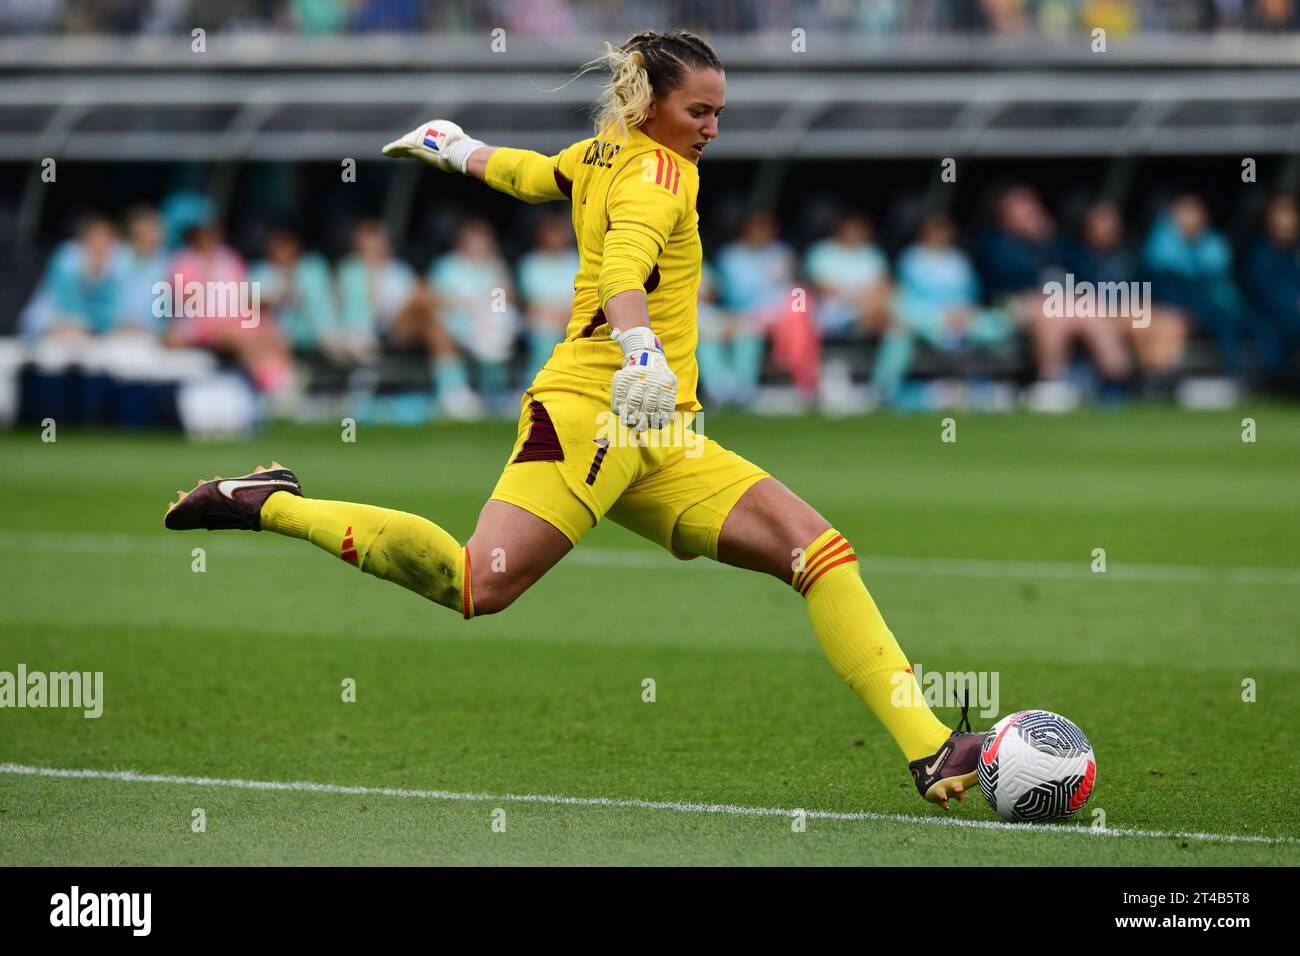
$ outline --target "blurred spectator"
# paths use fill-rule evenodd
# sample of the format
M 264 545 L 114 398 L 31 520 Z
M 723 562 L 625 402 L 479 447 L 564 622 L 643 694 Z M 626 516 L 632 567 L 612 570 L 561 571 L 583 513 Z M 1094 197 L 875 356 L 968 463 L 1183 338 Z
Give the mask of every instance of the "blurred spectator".
M 992 299 L 1020 296 L 1027 292 L 1041 294 L 1044 283 L 1061 279 L 1064 273 L 1063 251 L 1056 237 L 1056 225 L 1033 189 L 1027 186 L 1014 186 L 1004 191 L 995 202 L 995 225 L 980 238 L 979 265 Z M 1030 306 L 1029 312 L 1037 311 L 1036 306 Z
M 510 0 L 499 7 L 506 16 L 508 28 L 522 33 L 541 37 L 558 38 L 573 35 L 579 25 L 578 14 L 571 8 L 575 5 L 567 0 Z
M 419 349 L 429 364 L 431 380 L 444 412 L 455 417 L 474 417 L 482 412 L 480 404 L 469 388 L 463 359 L 439 317 L 433 295 L 408 264 L 394 256 L 385 227 L 376 219 L 363 219 L 353 228 L 353 251 L 339 264 L 338 275 L 342 336 L 335 349 L 335 359 L 370 363 L 376 360 L 379 346 L 392 350 Z
M 317 353 L 331 348 L 338 333 L 338 322 L 334 304 L 329 264 L 317 253 L 303 253 L 298 235 L 288 228 L 277 228 L 270 233 L 265 248 L 265 259 L 255 262 L 249 272 L 249 279 L 258 285 L 264 315 L 274 321 L 280 333 L 295 350 L 305 353 Z
M 725 380 L 730 391 L 722 401 L 751 402 L 757 391 L 768 333 L 790 307 L 795 277 L 795 257 L 789 246 L 779 240 L 775 218 L 769 212 L 759 211 L 749 215 L 742 224 L 738 239 L 724 246 L 716 260 L 723 307 L 733 318 L 731 334 L 721 345 L 716 359 L 729 370 Z
M 1081 25 L 1083 29 L 1090 32 L 1095 29 L 1104 29 L 1108 39 L 1129 36 L 1138 28 L 1137 13 L 1131 0 L 1084 0 L 1080 12 Z
M 1062 282 L 1065 277 L 1065 250 L 1057 238 L 1055 223 L 1031 187 L 1017 186 L 1004 191 L 996 203 L 996 226 L 985 234 L 980 246 L 980 264 L 992 301 L 1007 308 L 1015 323 L 1027 325 L 1033 345 L 1038 379 L 1052 382 L 1065 377 L 1074 341 L 1082 342 L 1104 379 L 1114 383 L 1124 379 L 1131 373 L 1131 363 L 1114 320 L 1091 312 L 1080 315 L 1071 308 L 1066 315 L 1050 315 L 1046 308 L 1046 285 L 1051 282 Z
M 518 274 L 520 294 L 526 309 L 526 326 L 529 344 L 528 369 L 529 381 L 550 356 L 556 344 L 563 340 L 571 313 L 574 291 L 574 279 L 580 265 L 579 257 L 573 243 L 571 226 L 566 216 L 556 215 L 543 218 L 537 228 L 534 248 L 524 255 L 519 263 Z
M 805 257 L 805 271 L 817 291 L 817 323 L 823 339 L 831 342 L 846 341 L 881 332 L 889 324 L 888 303 L 891 292 L 888 261 L 882 251 L 874 244 L 871 223 L 861 213 L 847 213 L 839 219 L 831 236 L 814 243 Z
M 1262 343 L 1261 361 L 1268 372 L 1278 374 L 1295 371 L 1293 361 L 1300 346 L 1300 244 L 1300 216 L 1295 199 L 1289 196 L 1277 196 L 1267 206 L 1263 232 L 1252 245 L 1247 256 L 1245 276 L 1249 297 L 1262 317 L 1266 333 L 1257 337 L 1257 343 Z
M 1211 227 L 1204 202 L 1195 195 L 1184 195 L 1177 198 L 1155 218 L 1143 252 L 1143 263 L 1151 278 L 1153 296 L 1156 302 L 1178 309 L 1188 317 L 1194 329 L 1216 339 L 1227 374 L 1238 379 L 1244 374 L 1241 340 L 1247 329 L 1243 300 L 1232 276 L 1233 262 L 1232 251 L 1223 235 Z M 1253 323 L 1253 331 L 1266 334 L 1265 323 Z
M 710 404 L 721 406 L 731 402 L 738 391 L 732 366 L 733 353 L 729 344 L 739 324 L 719 306 L 718 278 L 714 269 L 707 260 L 702 263 L 701 280 L 698 293 L 697 323 L 698 341 L 696 356 L 700 372 L 701 387 Z
M 998 33 L 1020 33 L 1029 31 L 1032 22 L 1026 9 L 1026 0 L 981 0 L 984 15 L 990 29 Z
M 127 211 L 125 222 L 128 242 L 120 255 L 120 287 L 118 328 L 161 336 L 166 330 L 166 317 L 156 306 L 159 298 L 155 288 L 159 282 L 170 283 L 171 278 L 167 273 L 168 257 L 164 247 L 164 228 L 162 219 L 157 211 L 147 205 L 136 205 Z
M 167 271 L 174 298 L 186 305 L 185 314 L 174 314 L 166 334 L 167 344 L 205 347 L 236 360 L 262 392 L 275 396 L 285 396 L 294 384 L 290 346 L 271 321 L 264 321 L 259 311 L 247 315 L 247 306 L 252 303 L 260 307 L 247 280 L 244 263 L 236 252 L 223 244 L 221 231 L 213 224 L 196 224 L 187 231 L 185 245 L 173 256 Z M 214 299 L 213 291 L 225 289 L 221 299 Z M 219 309 L 209 308 L 215 300 L 223 303 Z M 192 299 L 191 288 L 198 292 Z
M 495 409 L 504 410 L 512 400 L 509 394 L 509 365 L 519 328 L 518 315 L 514 306 L 509 270 L 499 252 L 492 226 L 484 219 L 469 219 L 458 230 L 452 251 L 435 260 L 430 269 L 430 280 L 444 321 L 453 339 L 473 359 L 480 395 Z
M 86 216 L 78 227 L 76 239 L 61 243 L 52 255 L 42 279 L 20 322 L 25 337 L 36 339 L 48 337 L 67 341 L 81 339 L 111 331 L 120 319 L 121 299 L 121 272 L 116 228 L 108 218 L 96 213 Z
M 897 289 L 893 307 L 894 321 L 882 339 L 874 365 L 872 383 L 883 402 L 895 402 L 912 361 L 918 340 L 946 354 L 957 354 L 971 348 L 993 348 L 1008 342 L 1013 328 L 1003 310 L 981 308 L 978 276 L 967 255 L 956 244 L 956 229 L 950 217 L 940 212 L 924 218 L 915 243 L 904 250 L 897 265 Z
M 13 34 L 37 34 L 57 32 L 65 19 L 67 0 L 0 0 L 0 33 Z
M 421 29 L 425 3 L 421 0 L 362 0 L 353 21 L 353 29 L 359 32 L 382 32 L 387 33 L 416 32 Z
M 293 23 L 299 32 L 310 35 L 330 34 L 342 32 L 347 28 L 349 13 L 347 0 L 288 0 Z
M 779 32 L 793 17 L 819 31 L 866 35 L 937 34 L 976 32 L 1057 36 L 1101 27 L 1114 37 L 1140 30 L 1151 32 L 1229 31 L 1242 29 L 1295 30 L 1297 23 L 1297 0 L 786 0 L 774 4 L 767 0 L 680 0 L 670 3 L 654 0 L 633 5 L 633 18 L 647 27 L 663 29 L 681 25 L 705 34 L 746 34 Z M 438 33 L 480 33 L 500 22 L 515 32 L 547 37 L 569 36 L 582 29 L 594 36 L 622 30 L 629 14 L 610 0 L 268 0 L 225 0 L 203 8 L 211 27 L 218 29 L 287 29 L 309 34 L 355 31 L 417 32 L 426 27 Z M 195 0 L 0 0 L 0 28 L 17 31 L 102 33 L 184 29 L 183 13 L 199 6 Z
M 1174 310 L 1157 306 L 1152 302 L 1135 301 L 1130 293 L 1128 312 L 1108 317 L 1113 319 L 1119 332 L 1129 343 L 1149 387 L 1163 390 L 1183 361 L 1187 329 L 1183 317 Z M 1119 207 L 1109 200 L 1098 200 L 1090 205 L 1085 213 L 1078 243 L 1068 251 L 1068 263 L 1077 283 L 1087 281 L 1098 287 L 1103 283 L 1138 283 L 1137 258 L 1124 242 L 1122 217 Z M 1129 285 L 1129 289 L 1142 289 L 1140 285 Z
M 214 222 L 216 215 L 215 205 L 210 198 L 202 194 L 186 190 L 178 190 L 165 197 L 160 206 L 160 214 L 163 220 L 165 237 L 165 247 L 169 252 L 173 252 L 181 247 L 192 226 Z

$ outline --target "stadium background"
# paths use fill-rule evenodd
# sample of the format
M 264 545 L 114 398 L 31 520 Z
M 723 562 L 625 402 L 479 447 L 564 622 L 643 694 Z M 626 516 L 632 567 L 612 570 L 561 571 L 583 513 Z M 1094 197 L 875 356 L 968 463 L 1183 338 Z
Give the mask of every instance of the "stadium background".
M 1100 757 L 1095 809 L 1117 839 L 1003 830 L 979 800 L 932 827 L 891 745 L 823 661 L 798 602 L 768 580 L 666 557 L 622 529 L 604 524 L 507 614 L 465 624 L 293 542 L 260 536 L 167 535 L 159 520 L 171 489 L 278 457 L 298 471 L 311 495 L 367 501 L 429 515 L 464 541 L 515 433 L 512 421 L 451 422 L 418 350 L 388 350 L 369 375 L 298 343 L 303 394 L 261 403 L 237 361 L 186 363 L 145 337 L 146 361 L 124 359 L 109 334 L 50 345 L 24 317 L 84 217 L 175 202 L 180 223 L 211 217 L 245 265 L 257 264 L 274 229 L 289 226 L 338 278 L 358 219 L 379 217 L 412 274 L 426 276 L 470 216 L 483 216 L 499 240 L 513 282 L 540 214 L 478 185 L 378 156 L 382 144 L 431 116 L 450 116 L 485 141 L 553 150 L 585 134 L 594 76 L 563 85 L 602 40 L 682 24 L 707 34 L 728 67 L 728 111 L 702 165 L 701 232 L 715 269 L 748 213 L 768 208 L 797 265 L 790 283 L 811 290 L 806 256 L 845 209 L 865 212 L 893 272 L 925 212 L 950 211 L 989 308 L 987 239 L 1001 189 L 1027 183 L 1070 240 L 1089 201 L 1106 194 L 1120 204 L 1135 257 L 1171 198 L 1193 192 L 1236 255 L 1224 276 L 1248 299 L 1248 261 L 1270 198 L 1295 189 L 1300 160 L 1300 21 L 1293 1 L 1085 2 L 826 0 L 805 3 L 383 2 L 0 2 L 0 383 L 1 568 L 7 619 L 0 633 L 0 668 L 103 670 L 109 698 L 98 721 L 38 710 L 0 712 L 0 863 L 788 863 L 1295 864 L 1300 840 L 1293 747 L 1300 508 L 1294 493 L 1300 418 L 1293 402 L 1295 363 L 1267 375 L 1249 342 L 1234 375 L 1211 336 L 1196 333 L 1173 373 L 1105 385 L 1088 350 L 1075 346 L 1061 392 L 1043 391 L 1024 327 L 997 351 L 920 349 L 893 415 L 870 392 L 878 336 L 821 343 L 818 395 L 811 401 L 768 347 L 756 417 L 709 399 L 706 431 L 776 473 L 854 540 L 868 583 L 909 656 L 929 669 L 1001 673 L 1001 711 L 1048 706 L 1087 730 Z M 453 792 L 463 801 L 214 786 L 211 781 L 293 781 Z M 216 377 L 226 390 L 192 410 L 195 435 L 230 439 L 218 445 L 180 440 L 174 419 L 179 395 Z M 648 595 L 661 613 L 610 627 L 614 594 Z M 483 794 L 556 795 L 555 803 L 505 797 L 511 836 L 492 833 Z M 527 301 L 520 301 L 510 370 L 518 386 L 527 368 Z M 802 840 L 776 815 L 796 806 L 865 817 L 814 817 Z M 759 808 L 753 815 L 696 813 L 699 803 Z M 339 703 L 340 678 L 358 680 L 358 705 Z M 151 782 L 92 777 L 126 770 L 163 776 Z M 342 416 L 358 419 L 357 442 L 339 441 Z M 645 676 L 659 680 L 659 702 L 641 702 Z M 208 833 L 190 830 L 194 807 L 209 811 Z M 1107 52 L 1091 51 L 1091 27 L 1107 29 Z M 567 797 L 612 798 L 605 808 L 562 803 Z M 957 182 L 940 181 L 942 158 L 957 159 Z M 1257 160 L 1256 183 L 1242 183 L 1244 157 Z M 193 28 L 206 29 L 206 53 L 191 51 Z M 56 159 L 57 181 L 41 180 L 43 158 Z M 340 180 L 346 157 L 357 159 L 356 182 Z M 949 413 L 959 440 L 940 440 Z
M 377 146 L 424 118 L 452 115 L 483 140 L 553 151 L 585 134 L 597 77 L 566 81 L 624 22 L 694 25 L 714 38 L 728 67 L 730 108 L 704 170 L 700 220 L 715 300 L 704 312 L 703 381 L 711 406 L 754 403 L 754 357 L 766 347 L 761 408 L 788 412 L 816 405 L 839 413 L 891 407 L 1072 407 L 1078 399 L 1231 401 L 1234 391 L 1175 392 L 1190 377 L 1227 374 L 1234 384 L 1294 392 L 1300 327 L 1295 308 L 1264 301 L 1281 274 L 1287 298 L 1300 284 L 1294 241 L 1280 249 L 1281 273 L 1254 263 L 1268 201 L 1300 182 L 1296 10 L 1291 2 L 650 4 L 634 11 L 591 3 L 439 4 L 322 1 L 222 5 L 216 13 L 174 2 L 15 4 L 0 52 L 5 79 L 0 213 L 8 248 L 0 294 L 0 329 L 34 342 L 55 323 L 39 294 L 60 284 L 52 263 L 90 213 L 122 219 L 138 203 L 166 210 L 165 250 L 149 261 L 169 278 L 187 225 L 210 220 L 263 289 L 298 285 L 262 307 L 295 353 L 300 376 L 268 413 L 289 419 L 326 420 L 347 409 L 382 414 L 365 396 L 406 394 L 415 422 L 452 410 L 513 412 L 508 394 L 530 376 L 556 334 L 539 315 L 572 266 L 559 251 L 524 282 L 519 268 L 547 211 L 379 157 Z M 1072 270 L 1078 277 L 1151 279 L 1191 341 L 1175 358 L 1100 374 L 1098 356 L 1076 339 L 1067 368 L 1042 368 L 1025 310 L 1003 309 L 984 348 L 973 330 L 941 344 L 922 334 L 894 296 L 909 293 L 899 263 L 928 214 L 951 213 L 958 247 L 979 277 L 975 311 Z M 420 346 L 371 351 L 330 346 L 332 337 L 379 339 L 396 308 L 346 302 L 340 271 L 360 219 L 379 219 L 397 257 L 438 297 L 429 317 L 453 336 L 440 355 L 462 357 L 460 375 L 430 375 Z M 920 353 L 902 373 L 908 381 L 972 379 L 1026 386 L 1042 378 L 1065 381 L 1068 394 L 907 389 L 875 361 L 882 334 L 893 321 Z M 91 330 L 167 324 L 144 314 L 151 298 L 117 288 L 55 305 Z M 476 269 L 461 260 L 435 275 L 471 217 L 483 217 L 501 248 L 478 292 L 452 288 Z M 1150 238 L 1175 197 L 1191 194 L 1208 204 L 1208 237 L 1151 254 Z M 1089 267 L 1077 264 L 1088 204 L 1104 198 L 1119 204 L 1124 243 Z M 1022 185 L 1055 222 L 1040 239 L 1001 235 L 999 196 Z M 841 215 L 858 211 L 873 224 L 868 244 L 814 253 Z M 736 245 L 747 216 L 763 209 L 775 215 L 773 244 L 761 249 Z M 269 244 L 280 229 L 294 234 L 307 263 L 268 269 Z M 17 414 L 16 375 L 32 353 L 6 342 L 4 416 Z M 872 310 L 827 300 L 885 279 L 897 283 Z M 110 394 L 94 413 L 89 399 L 67 403 L 60 418 L 114 419 Z M 465 375 L 490 406 L 439 401 Z M 1235 322 L 1243 355 L 1227 360 L 1211 329 Z M 76 384 L 47 382 L 37 402 L 27 382 L 25 417 Z M 793 287 L 806 290 L 807 323 L 780 315 Z M 97 365 L 75 350 L 42 356 L 45 368 Z M 1226 268 L 1197 261 L 1223 240 L 1233 251 Z M 492 314 L 488 290 L 509 288 L 508 315 Z M 822 338 L 819 376 L 804 355 L 809 335 Z M 853 273 L 840 293 L 828 292 L 826 273 Z M 204 52 L 192 50 L 191 23 L 204 23 Z M 46 182 L 36 161 L 55 158 L 57 182 Z M 340 163 L 356 160 L 355 182 L 344 182 Z M 912 285 L 926 287 L 932 273 L 913 268 Z M 955 183 L 941 178 L 943 159 L 954 160 Z M 1105 52 L 1094 50 L 1093 28 L 1105 30 Z M 130 363 L 115 363 L 112 378 L 131 377 Z M 203 374 L 183 362 L 173 380 Z M 1253 182 L 1242 182 L 1245 159 L 1254 161 Z M 1268 356 L 1259 353 L 1259 335 L 1274 340 Z

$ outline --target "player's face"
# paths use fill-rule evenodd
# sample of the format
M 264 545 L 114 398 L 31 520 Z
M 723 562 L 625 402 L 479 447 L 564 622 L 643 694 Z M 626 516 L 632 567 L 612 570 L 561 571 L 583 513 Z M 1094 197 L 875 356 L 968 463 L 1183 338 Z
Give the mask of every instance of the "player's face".
M 663 98 L 657 98 L 652 104 L 642 131 L 653 139 L 698 164 L 706 145 L 718 135 L 718 123 L 725 104 L 725 77 L 721 71 L 709 68 L 692 70 L 687 75 L 683 84 Z

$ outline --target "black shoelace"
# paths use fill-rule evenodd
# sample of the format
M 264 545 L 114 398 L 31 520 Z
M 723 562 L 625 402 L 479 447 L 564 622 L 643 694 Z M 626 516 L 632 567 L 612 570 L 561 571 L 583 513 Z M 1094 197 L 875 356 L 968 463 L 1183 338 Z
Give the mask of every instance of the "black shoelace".
M 965 698 L 964 702 L 960 700 L 956 701 L 957 705 L 961 708 L 961 717 L 954 733 L 973 732 L 968 716 L 969 704 L 969 687 L 965 687 Z M 954 697 L 956 697 L 956 692 L 954 688 Z

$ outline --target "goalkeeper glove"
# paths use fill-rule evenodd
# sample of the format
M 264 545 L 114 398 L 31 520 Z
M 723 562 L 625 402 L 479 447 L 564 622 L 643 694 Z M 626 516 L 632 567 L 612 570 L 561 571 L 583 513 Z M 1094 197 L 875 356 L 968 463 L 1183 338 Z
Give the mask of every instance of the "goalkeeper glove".
M 661 344 L 650 328 L 642 326 L 620 331 L 615 328 L 610 335 L 622 348 L 625 356 L 623 366 L 614 374 L 611 407 L 622 423 L 638 433 L 648 428 L 660 428 L 669 424 L 676 405 L 677 379 L 668 364 Z
M 419 159 L 446 172 L 465 172 L 469 157 L 475 150 L 487 144 L 470 137 L 455 123 L 444 120 L 433 120 L 416 128 L 404 136 L 383 147 L 383 155 L 394 158 L 407 157 Z

